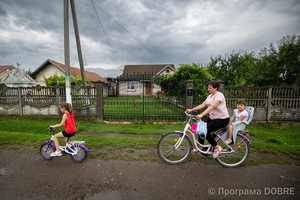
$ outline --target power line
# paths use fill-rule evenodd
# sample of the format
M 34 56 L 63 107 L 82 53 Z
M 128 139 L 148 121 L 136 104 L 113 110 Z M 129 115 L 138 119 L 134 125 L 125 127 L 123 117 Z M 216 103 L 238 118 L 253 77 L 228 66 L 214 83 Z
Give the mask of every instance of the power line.
M 112 46 L 108 38 L 104 28 L 101 21 L 99 16 L 97 12 L 93 1 L 91 0 L 91 2 L 96 14 L 101 27 L 103 31 L 109 46 L 111 47 Z M 113 59 L 115 60 L 114 57 Z
M 119 23 L 113 18 L 105 11 L 98 5 L 92 0 L 90 1 L 100 9 L 110 18 L 117 24 L 132 37 L 141 45 L 153 55 L 159 60 L 162 62 L 162 60 L 148 48 L 141 42 L 135 37 L 126 29 Z M 102 24 L 101 25 L 103 30 L 105 29 L 103 27 Z M 95 12 L 97 13 L 96 9 Z M 107 38 L 106 34 L 105 35 Z M 98 14 L 97 15 L 98 17 Z M 99 17 L 98 18 L 99 20 Z

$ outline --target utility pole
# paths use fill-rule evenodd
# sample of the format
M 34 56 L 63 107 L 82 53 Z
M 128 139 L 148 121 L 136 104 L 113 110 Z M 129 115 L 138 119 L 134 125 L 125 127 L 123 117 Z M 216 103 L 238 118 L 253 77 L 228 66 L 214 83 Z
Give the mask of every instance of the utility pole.
M 78 56 L 79 60 L 80 69 L 81 71 L 81 75 L 84 88 L 85 87 L 87 86 L 86 83 L 84 67 L 83 62 L 81 47 L 80 39 L 79 35 L 77 19 L 76 13 L 75 4 L 74 0 L 70 0 L 70 2 L 72 14 L 74 28 L 75 36 L 77 47 Z
M 72 104 L 71 92 L 70 75 L 70 58 L 69 39 L 69 0 L 64 0 L 64 49 L 65 63 L 66 71 L 65 69 L 66 74 L 65 78 L 66 96 L 66 102 Z

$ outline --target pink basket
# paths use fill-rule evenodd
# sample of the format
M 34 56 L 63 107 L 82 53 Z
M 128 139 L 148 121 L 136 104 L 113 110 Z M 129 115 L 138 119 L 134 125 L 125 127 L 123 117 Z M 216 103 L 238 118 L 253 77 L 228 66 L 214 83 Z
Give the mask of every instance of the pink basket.
M 191 126 L 191 131 L 192 133 L 196 133 L 197 125 L 196 123 Z

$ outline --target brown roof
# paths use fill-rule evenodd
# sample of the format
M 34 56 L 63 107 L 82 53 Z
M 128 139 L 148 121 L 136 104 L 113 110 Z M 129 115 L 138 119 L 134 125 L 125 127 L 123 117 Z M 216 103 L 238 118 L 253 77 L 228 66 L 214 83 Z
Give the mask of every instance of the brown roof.
M 142 74 L 151 74 L 155 75 L 162 70 L 167 67 L 169 67 L 174 70 L 175 70 L 175 68 L 174 64 L 138 64 L 136 65 L 125 65 L 123 72 L 121 76 L 126 76 Z
M 88 81 L 89 80 L 93 82 L 97 82 L 99 81 L 103 82 L 106 82 L 106 80 L 97 74 L 93 72 L 85 71 L 85 77 Z M 74 77 L 78 77 L 82 78 L 81 76 L 81 72 L 79 68 L 71 67 L 70 65 L 70 76 Z M 56 65 L 60 67 L 65 71 L 66 68 L 64 64 L 52 60 Z
M 66 69 L 64 64 L 58 62 L 53 60 L 47 59 L 44 63 L 37 68 L 31 75 L 33 77 L 37 76 L 35 75 L 37 74 L 49 64 L 51 64 L 57 67 L 62 71 L 65 73 L 65 69 Z M 106 79 L 103 78 L 97 74 L 93 72 L 85 71 L 85 76 L 86 80 L 88 80 L 92 82 L 96 82 L 100 81 L 106 83 Z M 70 76 L 75 77 L 73 78 L 78 77 L 82 78 L 81 76 L 81 72 L 79 68 L 77 68 L 70 66 Z

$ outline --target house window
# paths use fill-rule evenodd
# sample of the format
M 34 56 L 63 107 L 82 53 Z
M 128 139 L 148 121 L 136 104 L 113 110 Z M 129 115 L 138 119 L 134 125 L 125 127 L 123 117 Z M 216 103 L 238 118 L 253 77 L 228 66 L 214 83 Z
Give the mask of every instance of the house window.
M 131 81 L 127 82 L 127 90 L 134 90 L 135 88 L 135 81 Z
M 166 72 L 167 74 L 171 72 L 170 71 L 169 69 L 166 69 Z

